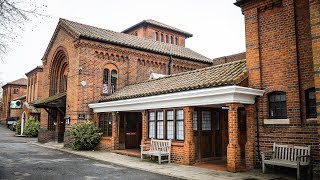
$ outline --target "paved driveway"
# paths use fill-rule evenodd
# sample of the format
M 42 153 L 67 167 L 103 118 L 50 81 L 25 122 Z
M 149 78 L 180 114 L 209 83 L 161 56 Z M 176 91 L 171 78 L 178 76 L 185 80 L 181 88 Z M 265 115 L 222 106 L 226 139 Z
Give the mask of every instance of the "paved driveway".
M 173 179 L 170 177 L 151 173 L 120 166 L 109 163 L 97 161 L 70 154 L 65 153 L 58 151 L 49 149 L 32 144 L 32 142 L 37 140 L 34 138 L 29 138 L 15 137 L 13 132 L 0 125 L 0 179 L 60 179 L 127 179 L 158 179 Z

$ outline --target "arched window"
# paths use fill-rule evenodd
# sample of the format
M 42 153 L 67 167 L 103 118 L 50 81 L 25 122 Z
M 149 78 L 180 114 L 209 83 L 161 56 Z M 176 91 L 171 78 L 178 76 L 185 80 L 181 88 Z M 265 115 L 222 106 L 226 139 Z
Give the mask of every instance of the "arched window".
M 178 37 L 175 38 L 176 44 L 177 46 L 178 44 Z
M 103 92 L 101 93 L 106 94 L 108 94 L 109 93 L 108 88 L 109 90 L 108 86 L 109 82 L 108 84 L 109 80 L 109 69 L 104 69 L 103 76 Z
M 166 37 L 166 43 L 169 43 L 169 39 L 167 34 Z
M 159 37 L 158 32 L 155 32 L 155 40 L 158 41 L 159 41 Z
M 170 38 L 170 43 L 173 44 L 174 44 L 174 39 L 172 35 Z
M 271 92 L 273 93 L 269 93 L 268 97 L 269 105 L 269 118 L 277 119 L 283 119 L 287 118 L 287 110 L 286 97 L 286 93 L 284 92 Z
M 309 118 L 316 118 L 317 116 L 316 105 L 315 88 L 309 88 L 311 89 L 307 89 L 305 92 L 306 109 L 306 117 Z
M 161 42 L 164 42 L 164 36 L 165 35 L 161 34 Z
M 116 91 L 117 83 L 117 71 L 116 70 L 112 70 L 111 75 L 111 94 L 115 92 Z
M 110 75 L 110 70 L 108 69 L 104 69 L 103 76 L 103 86 L 102 93 L 105 94 L 111 94 L 115 92 L 117 88 L 117 79 L 118 77 L 117 72 L 116 70 L 112 70 Z

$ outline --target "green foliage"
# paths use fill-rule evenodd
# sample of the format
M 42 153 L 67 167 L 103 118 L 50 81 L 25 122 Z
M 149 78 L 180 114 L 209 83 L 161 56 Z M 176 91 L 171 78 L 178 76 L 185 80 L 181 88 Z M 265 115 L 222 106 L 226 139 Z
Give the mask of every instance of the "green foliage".
M 20 135 L 21 133 L 21 122 L 19 119 L 16 123 L 16 135 Z
M 24 135 L 26 135 L 28 137 L 37 137 L 39 129 L 40 129 L 40 122 L 36 120 L 35 119 L 33 116 L 29 116 L 29 118 L 26 124 L 26 126 L 24 130 Z
M 94 149 L 99 142 L 102 135 L 101 131 L 93 122 L 89 121 L 84 121 L 86 122 L 79 123 L 71 126 L 70 130 L 70 134 L 71 138 L 72 148 L 76 150 L 90 150 Z

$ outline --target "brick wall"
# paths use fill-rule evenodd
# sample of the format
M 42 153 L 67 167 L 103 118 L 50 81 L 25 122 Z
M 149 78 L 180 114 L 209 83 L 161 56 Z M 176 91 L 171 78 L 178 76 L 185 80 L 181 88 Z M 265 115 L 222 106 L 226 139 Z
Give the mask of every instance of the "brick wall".
M 290 0 L 265 0 L 263 1 L 251 1 L 241 6 L 245 17 L 246 39 L 246 59 L 249 72 L 249 86 L 253 88 L 264 89 L 266 92 L 264 96 L 258 100 L 259 118 L 259 129 L 260 135 L 259 142 L 261 151 L 270 150 L 273 142 L 296 145 L 312 145 L 312 155 L 316 161 L 320 161 L 319 142 L 319 136 L 317 132 L 317 124 L 315 120 L 306 120 L 305 103 L 304 91 L 309 88 L 314 87 L 312 55 L 312 48 L 310 32 L 310 23 L 309 0 L 296 1 Z M 289 120 L 289 124 L 279 125 L 280 124 L 268 125 L 264 124 L 264 119 L 269 119 L 268 110 L 268 93 L 275 91 L 282 91 L 286 92 L 287 106 L 287 117 Z

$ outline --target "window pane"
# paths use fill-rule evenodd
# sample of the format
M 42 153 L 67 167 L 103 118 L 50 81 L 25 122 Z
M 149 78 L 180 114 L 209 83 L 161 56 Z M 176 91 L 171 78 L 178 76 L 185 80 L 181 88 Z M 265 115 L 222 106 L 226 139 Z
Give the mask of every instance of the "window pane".
M 149 112 L 149 138 L 155 138 L 155 121 L 154 123 L 155 117 L 155 112 Z
M 108 122 L 107 120 L 108 126 L 108 134 L 107 132 L 108 136 L 112 136 L 112 115 L 110 112 L 108 116 Z
M 184 140 L 184 122 L 182 121 L 176 121 L 176 136 L 177 140 Z
M 184 117 L 183 110 L 177 110 L 176 113 L 176 139 L 179 140 L 184 140 Z
M 103 78 L 103 92 L 101 93 L 108 94 L 108 86 L 109 74 L 109 70 L 108 69 L 104 69 Z
M 174 133 L 173 135 L 174 129 L 174 122 L 172 121 L 167 121 L 167 139 L 173 139 L 174 137 Z
M 195 112 L 194 110 L 193 115 L 193 130 L 195 130 L 196 132 L 197 128 L 198 116 L 196 115 L 198 115 L 196 110 Z
M 163 123 L 163 111 L 158 111 L 157 114 L 157 138 L 159 139 L 163 139 L 163 130 L 164 132 Z
M 286 94 L 283 92 L 274 92 L 269 94 L 269 114 L 270 118 L 285 118 L 287 117 L 286 102 Z
M 210 132 L 211 128 L 211 112 L 209 111 L 202 111 L 202 130 L 209 130 Z
M 174 139 L 174 116 L 173 111 L 168 111 L 166 112 L 167 116 L 167 139 Z
M 112 70 L 111 77 L 111 93 L 114 93 L 116 91 L 117 85 L 117 80 L 118 76 L 117 75 L 117 71 L 116 70 Z

